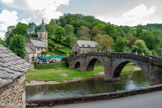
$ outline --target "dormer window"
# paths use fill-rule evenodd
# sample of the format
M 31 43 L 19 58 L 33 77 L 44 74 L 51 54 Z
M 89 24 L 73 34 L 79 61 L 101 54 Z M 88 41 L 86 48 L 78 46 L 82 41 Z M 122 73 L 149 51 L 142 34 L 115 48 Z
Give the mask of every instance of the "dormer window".
M 82 45 L 83 49 L 85 46 L 86 45 Z

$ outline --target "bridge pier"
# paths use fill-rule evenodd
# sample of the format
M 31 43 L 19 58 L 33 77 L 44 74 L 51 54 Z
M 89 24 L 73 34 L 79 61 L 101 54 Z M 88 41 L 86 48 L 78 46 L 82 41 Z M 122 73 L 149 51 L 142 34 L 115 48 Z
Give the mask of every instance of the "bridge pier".
M 83 63 L 80 67 L 80 71 L 83 72 L 88 72 L 87 68 Z
M 150 85 L 153 85 L 162 84 L 162 68 L 154 65 L 155 66 L 150 66 L 149 72 L 150 74 L 150 79 L 149 82 L 150 80 Z

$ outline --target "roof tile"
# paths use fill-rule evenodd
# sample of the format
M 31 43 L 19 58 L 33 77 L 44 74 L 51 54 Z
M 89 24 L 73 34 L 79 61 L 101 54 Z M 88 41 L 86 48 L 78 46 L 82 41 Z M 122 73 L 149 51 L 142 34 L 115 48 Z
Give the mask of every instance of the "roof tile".
M 3 46 L 1 44 L 0 47 L 0 87 L 2 87 L 8 84 L 13 82 L 15 79 L 24 74 L 30 69 L 34 68 L 33 67 L 32 65 L 28 63 L 24 60 L 19 57 L 11 51 Z

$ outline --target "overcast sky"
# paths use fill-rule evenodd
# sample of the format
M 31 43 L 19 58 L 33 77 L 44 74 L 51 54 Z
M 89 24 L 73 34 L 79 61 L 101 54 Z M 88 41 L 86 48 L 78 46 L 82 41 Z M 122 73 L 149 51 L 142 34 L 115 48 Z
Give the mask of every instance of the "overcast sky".
M 86 15 L 91 15 L 96 17 L 97 18 L 106 22 L 109 22 L 116 25 L 123 25 L 134 26 L 139 24 L 158 23 L 162 23 L 162 16 L 161 12 L 162 8 L 162 0 L 0 0 L 0 37 L 3 38 L 8 26 L 12 25 L 16 25 L 19 22 L 27 23 L 31 22 L 35 22 L 36 24 L 40 24 L 42 19 L 43 18 L 44 18 L 46 23 L 48 23 L 52 18 L 56 19 L 63 15 L 65 13 L 80 13 Z

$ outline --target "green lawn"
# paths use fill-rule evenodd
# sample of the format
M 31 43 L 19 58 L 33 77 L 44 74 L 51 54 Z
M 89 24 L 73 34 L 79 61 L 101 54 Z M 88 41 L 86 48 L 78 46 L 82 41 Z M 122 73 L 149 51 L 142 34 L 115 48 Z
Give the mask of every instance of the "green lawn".
M 29 81 L 35 80 L 38 81 L 53 81 L 62 82 L 66 80 L 72 80 L 72 79 L 81 77 L 82 78 L 86 78 L 91 76 L 96 75 L 101 72 L 104 72 L 104 67 L 99 64 L 96 65 L 93 72 L 80 72 L 80 69 L 70 69 L 66 66 L 65 65 L 64 63 L 55 63 L 53 64 L 48 64 L 38 65 L 38 67 L 36 69 L 28 71 L 26 74 L 26 80 Z M 124 74 L 129 72 L 133 72 L 134 70 L 133 66 L 134 66 L 133 64 L 129 64 L 123 69 L 122 74 Z M 66 74 L 68 76 L 63 76 L 62 74 Z

